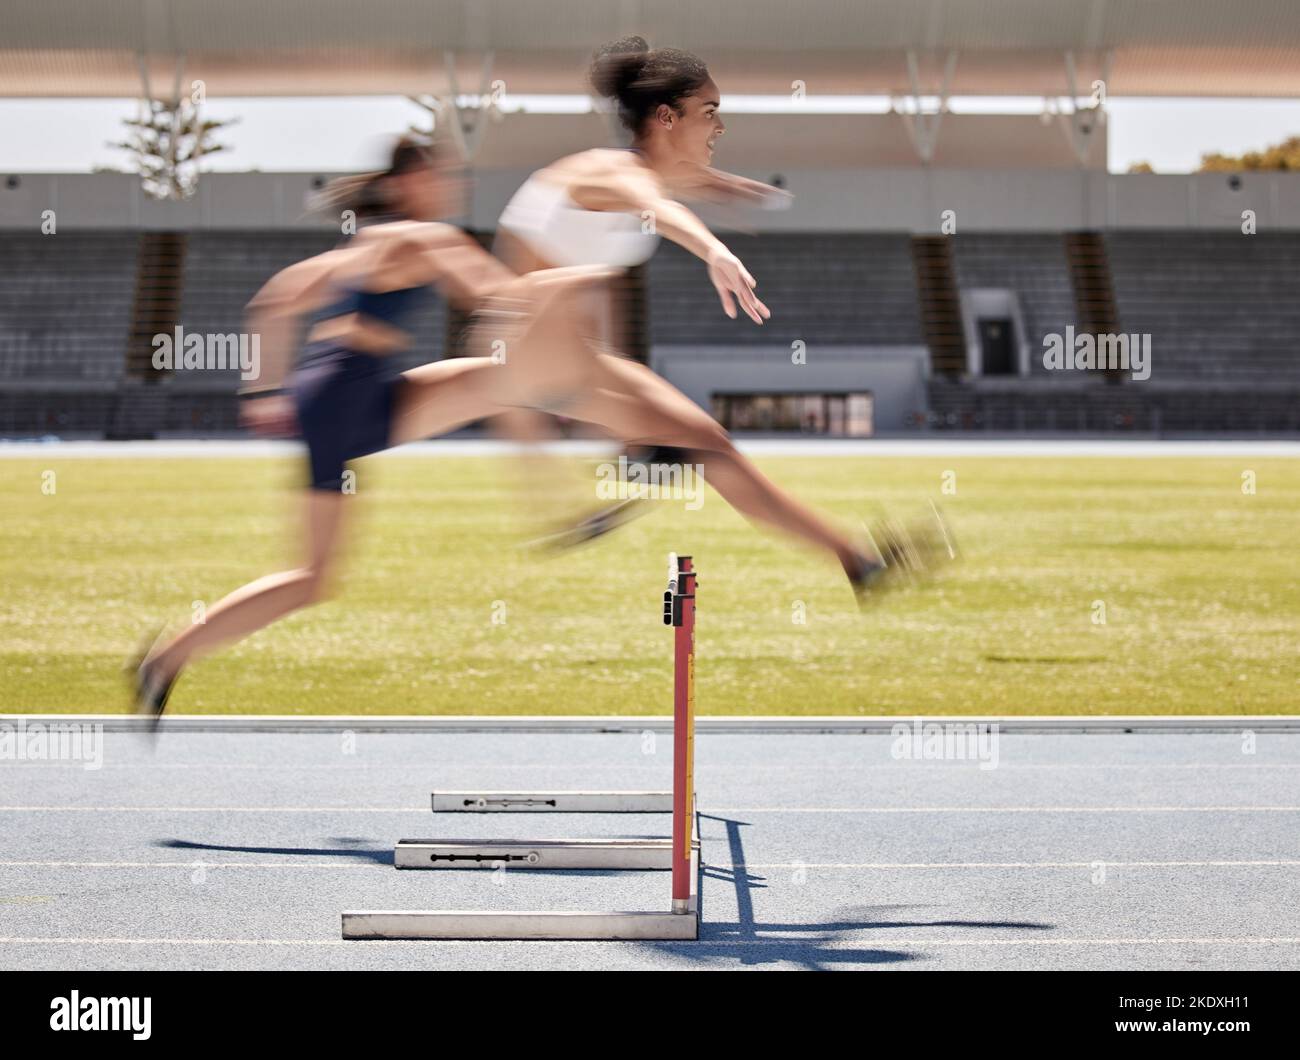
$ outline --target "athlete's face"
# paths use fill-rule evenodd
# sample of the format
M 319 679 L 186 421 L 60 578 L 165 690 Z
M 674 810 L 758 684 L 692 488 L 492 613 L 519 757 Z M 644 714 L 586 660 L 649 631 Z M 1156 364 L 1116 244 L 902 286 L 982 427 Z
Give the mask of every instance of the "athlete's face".
M 392 177 L 400 209 L 403 215 L 414 220 L 432 220 L 460 216 L 464 211 L 464 180 L 459 166 L 435 163 L 410 170 Z
M 725 127 L 719 115 L 720 91 L 710 77 L 697 92 L 682 101 L 682 115 L 672 114 L 671 141 L 682 159 L 705 165 L 711 164 L 716 141 L 725 131 Z

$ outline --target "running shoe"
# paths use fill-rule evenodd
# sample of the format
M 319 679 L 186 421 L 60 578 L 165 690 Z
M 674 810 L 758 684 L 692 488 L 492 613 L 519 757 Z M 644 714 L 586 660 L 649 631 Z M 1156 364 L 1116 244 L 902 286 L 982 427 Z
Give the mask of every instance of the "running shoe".
M 862 528 L 870 549 L 862 549 L 863 563 L 854 570 L 846 570 L 860 607 L 864 609 L 887 590 L 919 584 L 932 576 L 944 565 L 955 560 L 958 554 L 951 529 L 937 506 L 931 502 L 923 515 L 906 521 L 885 515 Z M 877 558 L 873 562 L 870 557 L 873 552 Z
M 526 547 L 547 551 L 563 551 L 589 542 L 619 527 L 650 510 L 643 498 L 633 496 L 617 501 L 584 516 L 576 522 L 525 543 Z M 628 467 L 635 465 L 647 467 L 658 464 L 682 465 L 690 462 L 691 452 L 675 446 L 629 446 L 622 453 Z M 643 481 L 651 481 L 651 476 L 647 475 Z
M 646 502 L 638 498 L 629 498 L 588 514 L 573 524 L 564 526 L 554 532 L 532 539 L 525 543 L 525 547 L 546 552 L 560 552 L 585 544 L 613 530 L 649 510 Z
M 162 635 L 162 629 L 126 666 L 127 675 L 132 685 L 136 713 L 149 718 L 149 732 L 156 733 L 179 673 L 164 677 L 157 672 L 157 666 L 145 662 Z

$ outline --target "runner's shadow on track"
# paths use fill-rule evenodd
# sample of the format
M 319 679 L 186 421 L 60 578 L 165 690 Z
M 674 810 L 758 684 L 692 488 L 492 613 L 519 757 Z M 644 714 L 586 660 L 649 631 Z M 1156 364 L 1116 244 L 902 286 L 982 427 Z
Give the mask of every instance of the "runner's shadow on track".
M 337 847 L 267 847 L 205 843 L 174 839 L 157 841 L 156 846 L 176 850 L 231 852 L 255 854 L 325 857 L 338 857 L 371 861 L 378 864 L 393 865 L 394 855 L 392 848 L 380 849 L 366 849 L 361 845 L 373 841 L 337 836 L 334 841 L 341 845 Z
M 701 934 L 696 942 L 659 946 L 684 958 L 728 959 L 742 965 L 796 964 L 812 971 L 837 965 L 890 964 L 933 959 L 932 955 L 919 951 L 878 948 L 844 948 L 856 932 L 879 929 L 960 927 L 1038 931 L 1052 930 L 1055 925 L 1029 921 L 885 919 L 880 915 L 888 911 L 916 908 L 909 905 L 864 906 L 862 919 L 845 918 L 819 923 L 760 922 L 755 918 L 752 891 L 768 888 L 765 878 L 746 869 L 741 829 L 746 822 L 700 814 L 700 820 L 718 821 L 725 826 L 731 865 L 708 865 L 702 857 L 698 885 Z M 733 883 L 738 919 L 730 923 L 711 922 L 707 916 L 702 884 L 707 879 Z M 701 835 L 701 851 L 706 847 Z

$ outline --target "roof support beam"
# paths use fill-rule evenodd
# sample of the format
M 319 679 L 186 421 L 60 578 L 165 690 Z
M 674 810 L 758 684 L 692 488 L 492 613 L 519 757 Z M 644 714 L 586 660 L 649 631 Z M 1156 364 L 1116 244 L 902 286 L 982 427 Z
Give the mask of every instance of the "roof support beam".
M 481 62 L 478 93 L 468 95 L 462 91 L 457 73 L 455 52 L 448 50 L 443 53 L 448 89 L 441 94 L 406 97 L 430 113 L 432 117 L 432 131 L 436 133 L 439 119 L 447 123 L 452 138 L 465 162 L 472 162 L 481 147 L 488 119 L 500 120 L 500 112 L 497 105 L 504 90 L 504 82 L 492 80 L 494 52 L 488 49 Z M 461 103 L 466 97 L 475 100 L 473 105 Z
M 909 137 L 921 161 L 928 165 L 932 160 L 936 149 L 941 120 L 947 106 L 950 90 L 958 59 L 958 51 L 954 49 L 948 51 L 938 92 L 939 106 L 934 114 L 925 114 L 922 109 L 922 92 L 918 58 L 915 50 L 909 49 L 906 53 L 906 59 L 910 92 L 914 109 L 912 113 L 898 109 Z
M 1105 106 L 1106 86 L 1109 76 L 1114 52 L 1107 50 L 1101 56 L 1100 77 L 1091 84 L 1091 105 L 1080 109 L 1077 65 L 1073 49 L 1063 53 L 1068 93 L 1068 111 L 1058 115 L 1058 121 L 1080 166 L 1085 165 L 1093 143 L 1093 134 L 1105 121 Z

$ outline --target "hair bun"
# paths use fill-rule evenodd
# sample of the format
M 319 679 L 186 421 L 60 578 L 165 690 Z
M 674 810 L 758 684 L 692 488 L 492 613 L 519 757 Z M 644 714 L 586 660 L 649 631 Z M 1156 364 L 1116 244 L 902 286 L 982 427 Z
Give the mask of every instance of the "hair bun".
M 638 35 L 632 35 L 602 46 L 594 55 L 589 76 L 590 82 L 599 95 L 610 98 L 618 98 L 639 77 L 650 49 L 646 40 Z

